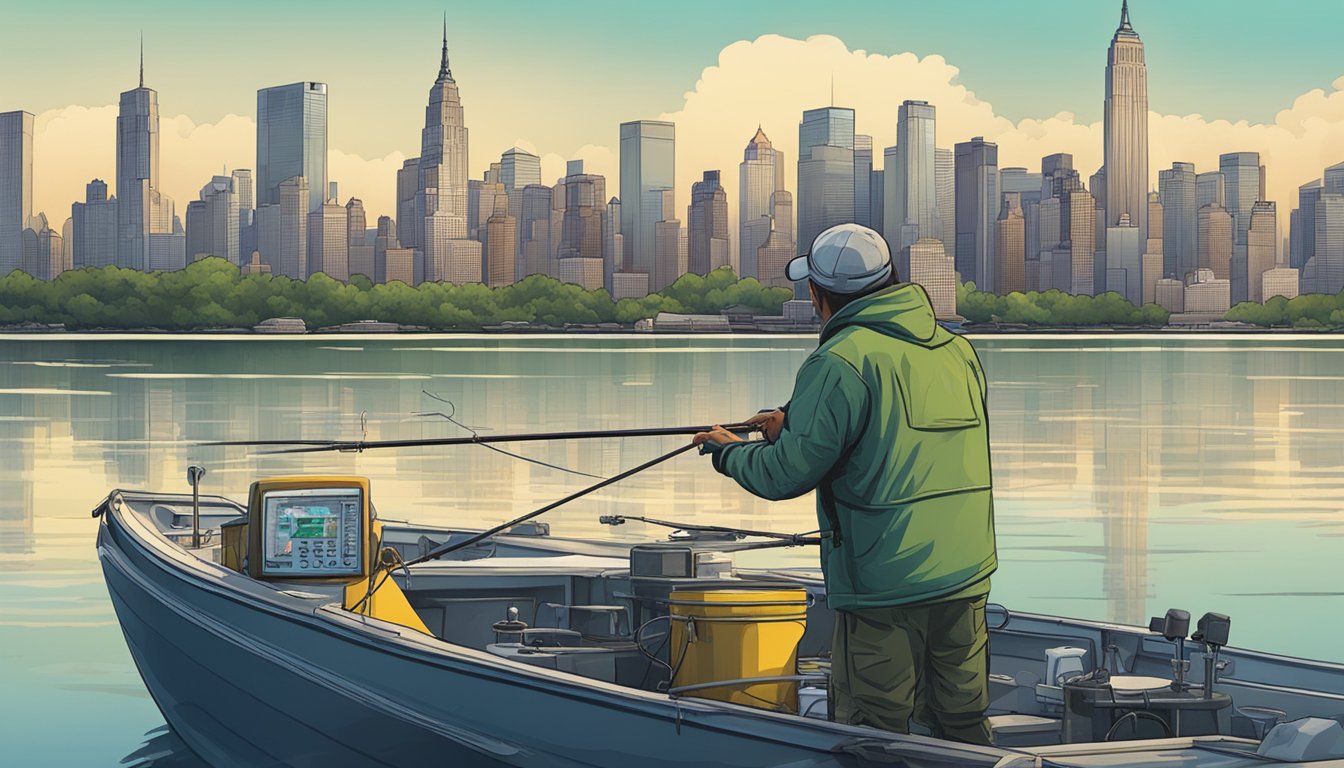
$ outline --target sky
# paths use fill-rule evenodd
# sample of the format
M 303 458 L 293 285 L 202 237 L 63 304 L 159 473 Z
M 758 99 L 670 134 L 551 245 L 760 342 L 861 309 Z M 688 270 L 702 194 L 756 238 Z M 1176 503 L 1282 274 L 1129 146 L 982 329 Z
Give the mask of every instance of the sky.
M 836 104 L 858 109 L 858 126 L 880 148 L 895 143 L 895 109 L 904 98 L 927 99 L 938 107 L 940 147 L 980 135 L 1000 143 L 1000 164 L 1038 168 L 1040 155 L 1071 150 L 1085 178 L 1100 164 L 1105 51 L 1118 21 L 1119 2 L 1100 0 L 774 2 L 588 2 L 432 3 L 414 0 L 383 6 L 337 0 L 199 2 L 50 0 L 0 9 L 8 28 L 43 32 L 10 36 L 0 54 L 0 111 L 23 109 L 37 114 L 35 207 L 62 221 L 90 178 L 112 179 L 116 95 L 136 85 L 140 33 L 145 37 L 146 84 L 158 91 L 163 123 L 164 191 L 177 200 L 179 214 L 214 172 L 255 165 L 255 91 L 262 87 L 308 79 L 329 83 L 331 171 L 343 197 L 360 196 L 372 214 L 391 212 L 397 166 L 417 153 L 424 105 L 438 66 L 442 18 L 447 12 L 450 54 L 470 127 L 472 177 L 512 144 L 543 154 L 545 182 L 562 174 L 564 160 L 582 156 L 592 172 L 608 174 L 608 195 L 617 193 L 615 151 L 619 122 L 652 117 L 678 121 L 678 204 L 689 201 L 689 183 L 707 169 L 722 169 L 730 196 L 736 192 L 736 164 L 757 123 L 794 162 L 800 111 L 829 103 L 833 75 Z M 1133 0 L 1130 18 L 1147 46 L 1152 178 L 1175 159 L 1209 169 L 1221 151 L 1261 151 L 1283 223 L 1298 186 L 1344 156 L 1344 66 L 1335 37 L 1344 19 L 1344 4 L 1334 0 L 1296 0 L 1290 3 Z

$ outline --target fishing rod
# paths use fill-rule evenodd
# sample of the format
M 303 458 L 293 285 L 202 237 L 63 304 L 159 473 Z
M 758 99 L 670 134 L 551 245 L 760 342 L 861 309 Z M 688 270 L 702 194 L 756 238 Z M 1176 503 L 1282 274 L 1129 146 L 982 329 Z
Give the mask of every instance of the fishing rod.
M 338 451 L 343 452 L 359 452 L 380 448 L 399 448 L 561 440 L 608 439 L 691 435 L 712 430 L 714 425 L 611 430 L 589 430 L 493 435 L 475 435 L 463 437 L 368 441 L 300 440 L 264 440 L 208 442 L 197 444 L 203 446 L 299 446 L 261 453 L 274 454 Z M 758 428 L 742 422 L 722 425 L 727 431 L 740 433 L 754 431 Z
M 438 546 L 423 554 L 405 562 L 407 567 L 438 558 L 454 551 L 475 545 L 512 527 L 532 519 L 574 500 L 606 487 L 698 447 L 693 444 L 686 444 L 637 466 L 619 473 L 528 513 L 457 542 L 447 542 Z

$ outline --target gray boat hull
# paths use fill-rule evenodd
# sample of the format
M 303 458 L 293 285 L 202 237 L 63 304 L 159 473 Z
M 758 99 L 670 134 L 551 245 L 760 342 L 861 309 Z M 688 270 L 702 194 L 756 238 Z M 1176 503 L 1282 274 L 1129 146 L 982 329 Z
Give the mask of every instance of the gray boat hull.
M 146 546 L 147 527 L 132 514 L 108 513 L 99 534 L 99 551 L 109 592 L 135 663 L 166 720 L 190 748 L 212 765 L 363 766 L 629 766 L 682 766 L 695 763 L 728 766 L 838 766 L 864 763 L 850 748 L 873 737 L 892 741 L 878 732 L 729 706 L 683 701 L 499 661 L 470 649 L 458 649 L 410 631 L 353 617 L 314 601 L 273 590 L 182 553 Z M 1005 751 L 947 744 L 917 737 L 902 737 L 920 765 L 993 765 Z

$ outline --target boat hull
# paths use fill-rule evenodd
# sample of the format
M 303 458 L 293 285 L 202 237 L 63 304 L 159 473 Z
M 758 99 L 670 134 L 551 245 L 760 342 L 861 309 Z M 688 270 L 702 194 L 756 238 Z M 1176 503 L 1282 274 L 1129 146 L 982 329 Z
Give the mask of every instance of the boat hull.
M 303 600 L 238 577 L 239 582 L 187 554 L 147 546 L 134 515 L 107 513 L 100 531 L 99 553 L 111 599 L 136 665 L 166 720 L 191 749 L 212 765 L 363 766 L 417 766 L 433 764 L 475 766 L 630 766 L 632 759 L 652 768 L 700 763 L 727 766 L 838 766 L 863 764 L 845 745 L 889 734 L 735 707 L 669 698 L 528 668 L 376 622 L 367 622 L 324 606 L 325 600 Z M 910 765 L 992 765 L 1004 752 L 973 747 L 932 749 L 919 737 L 894 737 L 922 756 Z

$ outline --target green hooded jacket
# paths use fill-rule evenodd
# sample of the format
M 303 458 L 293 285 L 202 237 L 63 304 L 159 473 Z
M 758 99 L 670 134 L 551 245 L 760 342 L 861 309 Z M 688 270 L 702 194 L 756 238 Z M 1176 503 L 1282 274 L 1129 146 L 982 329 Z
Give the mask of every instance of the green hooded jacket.
M 916 284 L 900 284 L 852 301 L 825 323 L 820 345 L 800 367 L 782 431 L 775 442 L 730 443 L 714 454 L 714 467 L 757 496 L 773 500 L 792 498 L 816 489 L 822 538 L 821 555 L 830 607 L 842 610 L 909 605 L 987 594 L 996 559 L 984 371 L 969 342 L 938 325 L 925 290 Z

